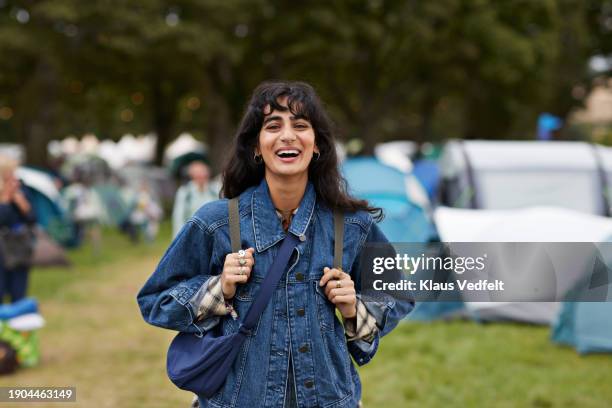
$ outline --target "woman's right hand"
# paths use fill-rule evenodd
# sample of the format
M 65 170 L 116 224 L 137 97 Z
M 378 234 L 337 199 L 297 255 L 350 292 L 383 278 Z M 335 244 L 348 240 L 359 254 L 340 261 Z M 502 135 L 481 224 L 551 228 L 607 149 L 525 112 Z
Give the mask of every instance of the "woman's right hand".
M 244 251 L 244 256 L 240 257 L 239 253 L 231 253 L 226 256 L 223 269 L 221 276 L 222 289 L 225 299 L 230 299 L 234 297 L 236 290 L 237 284 L 247 282 L 250 276 L 251 271 L 254 264 L 254 256 L 255 248 L 249 248 Z M 242 261 L 244 265 L 240 265 Z

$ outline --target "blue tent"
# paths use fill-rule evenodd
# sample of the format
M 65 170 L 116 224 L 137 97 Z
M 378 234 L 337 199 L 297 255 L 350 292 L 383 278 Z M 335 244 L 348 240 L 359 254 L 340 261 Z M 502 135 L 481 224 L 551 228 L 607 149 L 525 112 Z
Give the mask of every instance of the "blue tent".
M 386 217 L 379 225 L 381 229 L 386 235 L 390 242 L 427 242 L 433 239 L 436 235 L 435 229 L 425 209 L 414 203 L 409 196 L 406 190 L 406 179 L 408 175 L 394 168 L 385 165 L 371 157 L 347 159 L 342 166 L 342 171 L 348 183 L 349 192 L 356 197 L 368 200 L 371 205 L 383 208 Z
M 557 343 L 569 345 L 575 347 L 580 354 L 592 353 L 612 353 L 612 270 L 609 266 L 611 261 L 608 259 L 598 263 L 597 273 L 594 271 L 593 275 L 578 283 L 567 298 L 575 300 L 602 300 L 600 301 L 569 301 L 563 302 L 560 314 L 553 325 L 552 340 Z M 596 294 L 595 297 L 587 293 Z M 610 243 L 603 244 L 609 247 Z
M 441 177 L 440 169 L 437 161 L 429 159 L 421 159 L 415 161 L 413 167 L 413 174 L 425 189 L 431 202 L 434 201 L 438 195 L 438 191 L 440 183 Z
M 558 319 L 554 325 L 552 336 L 553 341 L 562 344 L 573 346 L 582 354 L 604 352 L 612 353 L 612 326 L 611 322 L 612 310 L 612 302 L 564 302 Z
M 65 246 L 72 246 L 76 244 L 74 230 L 72 223 L 68 215 L 60 203 L 60 195 L 51 177 L 46 173 L 37 169 L 25 167 L 19 167 L 16 173 L 23 183 L 23 187 L 31 204 L 35 214 L 37 223 L 57 242 Z

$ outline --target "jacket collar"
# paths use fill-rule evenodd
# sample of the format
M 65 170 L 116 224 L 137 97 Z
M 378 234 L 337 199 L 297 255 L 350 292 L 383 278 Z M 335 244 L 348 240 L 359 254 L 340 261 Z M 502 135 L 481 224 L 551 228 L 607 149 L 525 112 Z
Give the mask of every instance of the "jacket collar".
M 261 252 L 272 246 L 284 238 L 285 234 L 271 198 L 267 183 L 264 177 L 252 195 L 252 214 L 254 233 L 257 251 Z M 298 237 L 304 235 L 309 224 L 312 218 L 316 202 L 316 193 L 312 184 L 308 182 L 304 195 L 299 205 L 297 212 L 293 217 L 288 231 Z

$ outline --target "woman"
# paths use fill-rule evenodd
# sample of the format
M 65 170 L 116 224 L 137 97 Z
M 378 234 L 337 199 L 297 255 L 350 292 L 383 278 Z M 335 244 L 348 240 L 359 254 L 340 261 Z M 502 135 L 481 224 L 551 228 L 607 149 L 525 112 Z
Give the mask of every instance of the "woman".
M 0 290 L 0 302 L 2 304 L 7 294 L 11 303 L 25 298 L 28 284 L 29 268 L 29 258 L 21 261 L 7 258 L 15 258 L 16 253 L 6 254 L 7 250 L 18 250 L 20 254 L 29 254 L 33 243 L 29 230 L 35 221 L 32 209 L 15 176 L 16 162 L 7 157 L 0 156 L 0 241 Z M 17 248 L 18 244 L 28 247 L 23 251 L 19 250 L 24 248 Z
M 381 211 L 349 196 L 339 173 L 333 134 L 326 114 L 314 90 L 307 83 L 263 83 L 256 89 L 238 130 L 224 174 L 223 195 L 227 198 L 239 197 L 241 238 L 246 257 L 231 252 L 226 199 L 204 205 L 184 226 L 138 295 L 138 301 L 145 320 L 151 324 L 184 332 L 201 333 L 220 323 L 225 334 L 237 331 L 240 317 L 245 315 L 286 234 L 294 234 L 300 238 L 297 251 L 252 335 L 248 337 L 222 389 L 210 399 L 199 398 L 201 407 L 357 407 L 361 396 L 359 377 L 351 361 L 351 355 L 359 365 L 365 364 L 373 357 L 381 336 L 387 334 L 412 307 L 411 302 L 364 302 L 359 295 L 359 256 L 365 242 L 387 242 L 372 218 L 381 216 Z M 333 210 L 344 212 L 343 270 L 332 268 L 334 244 Z M 336 316 L 336 308 L 342 317 L 342 324 Z

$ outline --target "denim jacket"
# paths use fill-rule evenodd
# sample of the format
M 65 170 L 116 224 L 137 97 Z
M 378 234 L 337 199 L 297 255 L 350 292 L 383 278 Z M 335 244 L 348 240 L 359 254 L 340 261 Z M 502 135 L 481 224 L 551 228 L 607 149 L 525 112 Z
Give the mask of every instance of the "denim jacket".
M 412 308 L 414 304 L 388 298 L 366 303 L 369 312 L 376 317 L 379 330 L 371 344 L 361 340 L 347 342 L 342 324 L 336 316 L 334 305 L 328 301 L 319 283 L 325 266 L 332 267 L 334 242 L 333 212 L 318 200 L 314 188 L 310 182 L 288 231 L 301 239 L 294 251 L 287 270 L 253 332 L 246 340 L 223 387 L 210 399 L 200 399 L 201 407 L 283 407 L 289 364 L 289 354 L 292 358 L 299 407 L 356 407 L 361 397 L 361 384 L 350 355 L 359 366 L 369 362 L 376 352 L 380 337 L 390 332 Z M 226 254 L 231 252 L 228 220 L 227 199 L 209 203 L 200 208 L 181 230 L 138 295 L 138 302 L 145 320 L 150 324 L 179 331 L 199 334 L 220 323 L 224 334 L 236 332 L 240 323 L 229 316 L 210 316 L 200 322 L 195 318 L 204 284 L 210 276 L 221 274 Z M 264 179 L 259 186 L 250 187 L 239 196 L 239 207 L 242 248 L 255 247 L 255 264 L 248 283 L 238 286 L 233 302 L 239 316 L 245 316 L 276 254 L 285 235 L 271 199 L 267 184 Z M 359 254 L 365 242 L 388 242 L 367 212 L 345 213 L 343 270 L 349 272 L 359 293 Z

